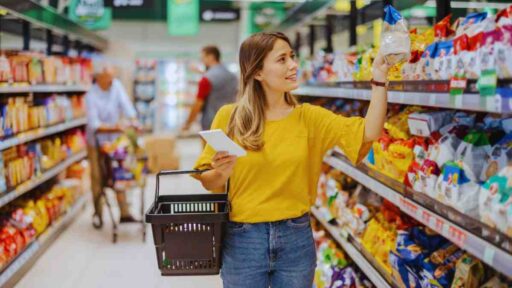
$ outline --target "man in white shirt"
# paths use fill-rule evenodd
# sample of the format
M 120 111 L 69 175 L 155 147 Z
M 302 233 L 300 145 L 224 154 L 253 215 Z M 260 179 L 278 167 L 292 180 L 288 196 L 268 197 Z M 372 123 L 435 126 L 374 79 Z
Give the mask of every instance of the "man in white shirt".
M 87 114 L 88 124 L 86 129 L 87 133 L 88 154 L 91 170 L 91 181 L 94 204 L 95 214 L 92 225 L 96 228 L 102 228 L 102 205 L 100 196 L 102 191 L 100 168 L 100 156 L 97 149 L 97 144 L 95 134 L 96 131 L 122 131 L 121 120 L 127 118 L 136 124 L 136 111 L 130 99 L 126 93 L 121 82 L 115 78 L 113 69 L 109 66 L 95 64 L 95 83 L 86 95 Z M 125 193 L 117 192 L 118 203 L 121 211 L 121 220 L 126 221 L 135 220 L 130 212 Z M 101 135 L 99 141 L 110 141 L 115 139 L 115 135 Z

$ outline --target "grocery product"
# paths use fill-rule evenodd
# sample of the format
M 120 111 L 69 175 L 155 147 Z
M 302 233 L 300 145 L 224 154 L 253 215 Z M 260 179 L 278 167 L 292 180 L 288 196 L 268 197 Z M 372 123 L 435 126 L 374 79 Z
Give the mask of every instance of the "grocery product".
M 404 18 L 400 14 L 393 6 L 387 5 L 385 8 L 385 13 L 383 26 L 382 30 L 380 52 L 385 58 L 387 63 L 391 65 L 406 61 L 410 58 L 410 40 L 406 22 Z
M 454 278 L 452 283 L 451 288 L 475 288 L 479 287 L 482 283 L 485 276 L 485 272 L 484 267 L 481 262 L 477 259 L 468 254 L 464 254 L 458 261 L 456 265 L 456 270 Z

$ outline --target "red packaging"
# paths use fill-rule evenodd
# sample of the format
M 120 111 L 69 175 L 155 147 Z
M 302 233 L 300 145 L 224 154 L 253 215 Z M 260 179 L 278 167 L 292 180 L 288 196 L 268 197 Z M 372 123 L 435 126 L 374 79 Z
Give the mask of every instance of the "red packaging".
M 434 30 L 436 40 L 437 39 L 445 39 L 453 35 L 456 32 L 450 27 L 451 14 L 450 14 L 444 18 L 440 21 L 434 25 Z

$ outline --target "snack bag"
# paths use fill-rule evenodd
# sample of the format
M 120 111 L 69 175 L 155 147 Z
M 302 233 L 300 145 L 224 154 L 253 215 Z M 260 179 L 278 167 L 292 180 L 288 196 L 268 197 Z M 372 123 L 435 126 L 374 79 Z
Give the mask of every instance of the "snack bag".
M 493 23 L 494 21 L 493 17 L 488 17 L 488 12 L 481 12 L 479 13 L 472 13 L 466 16 L 463 20 L 459 22 L 459 25 L 456 30 L 456 35 L 457 37 L 464 34 L 468 35 L 470 37 L 480 32 L 482 32 L 486 25 L 493 25 L 489 21 L 490 19 Z M 491 30 L 493 29 L 488 29 Z
M 466 175 L 467 168 L 461 163 L 447 162 L 443 169 L 442 175 L 438 180 L 436 185 L 437 199 L 474 218 L 478 218 L 478 202 L 480 185 L 470 180 Z
M 453 40 L 455 59 L 455 64 L 454 71 L 455 75 L 461 76 L 465 74 L 467 65 L 469 64 L 468 56 L 469 44 L 469 40 L 468 35 L 464 34 L 457 37 Z
M 407 61 L 410 56 L 411 46 L 409 34 L 406 21 L 394 7 L 388 4 L 385 8 L 385 13 L 383 26 L 382 30 L 380 51 L 385 58 L 386 62 L 391 65 L 394 65 L 398 63 Z
M 438 42 L 434 42 L 426 48 L 421 57 L 417 65 L 417 69 L 415 75 L 415 80 L 432 80 L 434 76 L 434 69 L 433 60 L 436 54 Z
M 0 83 L 3 84 L 7 84 L 11 82 L 12 82 L 12 74 L 10 65 L 9 61 L 5 55 L 3 54 L 1 55 L 0 56 Z
M 437 131 L 451 122 L 453 115 L 453 111 L 436 111 L 432 112 L 415 112 L 408 115 L 408 123 L 410 134 L 423 137 L 430 137 L 431 133 Z
M 439 80 L 446 80 L 450 79 L 453 75 L 455 70 L 455 60 L 453 48 L 453 40 L 450 40 L 442 42 L 438 42 L 437 50 L 436 51 L 433 62 L 434 73 L 433 74 L 434 79 Z
M 489 70 L 495 70 L 497 66 L 497 50 L 494 46 L 499 42 L 501 42 L 503 37 L 503 33 L 501 29 L 496 29 L 491 31 L 483 33 L 482 46 L 479 51 L 479 55 L 480 67 L 482 71 Z
M 508 25 L 512 25 L 512 5 L 500 11 L 496 14 L 496 18 L 495 20 L 497 25 L 501 27 L 502 26 Z
M 448 38 L 452 36 L 455 32 L 451 27 L 450 22 L 452 14 L 450 14 L 444 18 L 440 21 L 434 25 L 434 29 L 435 37 L 436 39 L 443 40 Z
M 455 159 L 462 161 L 467 168 L 465 172 L 471 181 L 477 182 L 484 181 L 482 173 L 484 169 L 485 162 L 481 160 L 488 158 L 491 153 L 491 148 L 488 137 L 484 133 L 480 132 L 471 132 L 465 137 L 463 142 L 460 144 L 455 153 Z
M 509 235 L 512 235 L 512 221 L 512 200 L 511 196 L 512 192 L 512 184 L 510 180 L 512 175 L 511 166 L 507 166 L 497 175 L 493 176 L 481 187 L 479 199 L 479 208 L 482 214 L 480 215 L 482 221 L 492 227 L 495 227 L 499 230 Z
M 451 288 L 478 288 L 482 283 L 484 279 L 485 273 L 484 267 L 481 262 L 481 261 L 477 259 L 466 253 L 459 259 L 456 265 L 456 270 L 454 278 L 452 283 Z
M 496 67 L 497 71 L 498 78 L 508 78 L 512 77 L 512 55 L 509 54 L 512 48 L 512 25 L 506 25 L 498 29 L 501 31 L 499 41 L 495 42 Z
M 489 155 L 487 155 L 484 161 L 484 166 L 481 173 L 480 178 L 483 181 L 487 181 L 491 177 L 496 174 L 506 166 L 508 162 L 512 160 L 512 134 L 507 134 L 502 140 L 492 147 L 492 149 Z
M 505 282 L 501 280 L 499 276 L 495 276 L 488 281 L 482 286 L 479 288 L 509 288 L 510 286 Z

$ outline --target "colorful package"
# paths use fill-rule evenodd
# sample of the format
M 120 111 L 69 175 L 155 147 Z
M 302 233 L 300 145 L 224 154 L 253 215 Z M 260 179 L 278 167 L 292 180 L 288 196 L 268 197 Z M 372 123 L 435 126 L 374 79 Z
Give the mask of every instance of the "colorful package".
M 484 161 L 484 166 L 481 173 L 480 178 L 482 181 L 486 181 L 492 176 L 496 174 L 506 166 L 508 162 L 512 160 L 512 134 L 507 134 L 502 140 L 492 147 L 492 149 L 489 155 L 487 155 Z
M 482 31 L 483 28 L 481 23 L 485 22 L 483 21 L 487 19 L 488 19 L 488 13 L 486 12 L 482 12 L 478 13 L 473 13 L 468 15 L 460 22 L 459 26 L 456 31 L 456 36 L 459 36 L 465 34 L 469 36 L 470 37 Z M 489 18 L 491 20 L 495 20 L 490 18 Z M 481 24 L 479 25 L 476 24 Z
M 5 55 L 3 54 L 1 55 L 0 56 L 0 83 L 3 84 L 7 84 L 11 82 L 12 82 L 12 74 L 10 65 L 9 61 Z
M 480 67 L 481 71 L 488 70 L 496 70 L 497 64 L 497 50 L 494 46 L 499 42 L 501 42 L 503 37 L 503 33 L 501 29 L 495 29 L 495 30 L 483 33 L 482 46 L 479 51 L 479 55 Z
M 445 126 L 450 123 L 453 117 L 453 111 L 437 111 L 435 112 L 417 112 L 413 113 L 408 116 L 408 123 L 410 134 L 423 137 L 429 137 L 434 131 L 438 131 L 440 128 Z
M 455 153 L 455 159 L 461 161 L 467 168 L 465 172 L 471 181 L 477 182 L 486 180 L 482 176 L 482 172 L 484 169 L 485 162 L 481 160 L 488 158 L 491 153 L 491 146 L 488 138 L 485 133 L 479 132 L 471 132 L 465 137 L 463 142 L 460 144 Z
M 466 175 L 467 167 L 461 163 L 448 162 L 444 165 L 442 174 L 439 178 L 436 187 L 437 199 L 474 218 L 478 218 L 478 199 L 480 186 L 476 183 L 470 180 Z
M 447 38 L 453 35 L 455 32 L 451 27 L 450 21 L 452 15 L 450 14 L 434 25 L 434 28 L 435 38 L 442 40 Z
M 434 71 L 432 76 L 434 80 L 448 80 L 454 75 L 455 71 L 455 59 L 453 45 L 453 40 L 450 40 L 442 42 L 438 42 L 437 49 L 433 58 L 433 67 Z
M 484 266 L 482 265 L 481 261 L 475 258 L 468 254 L 464 254 L 458 261 L 456 265 L 456 270 L 454 278 L 452 283 L 451 288 L 478 288 L 482 284 L 485 274 Z
M 512 25 L 508 25 L 500 28 L 501 34 L 500 41 L 495 42 L 495 46 L 496 64 L 497 74 L 499 78 L 508 78 L 512 77 L 512 55 L 509 54 L 512 49 Z
M 410 39 L 406 21 L 394 7 L 390 5 L 385 7 L 385 13 L 383 26 L 382 30 L 380 51 L 384 56 L 387 63 L 394 66 L 397 63 L 404 62 L 408 60 L 410 56 Z

